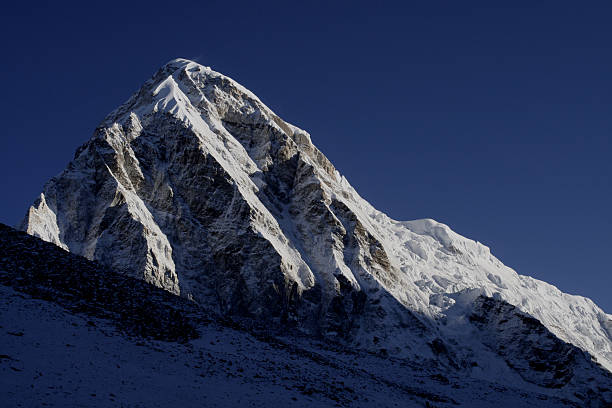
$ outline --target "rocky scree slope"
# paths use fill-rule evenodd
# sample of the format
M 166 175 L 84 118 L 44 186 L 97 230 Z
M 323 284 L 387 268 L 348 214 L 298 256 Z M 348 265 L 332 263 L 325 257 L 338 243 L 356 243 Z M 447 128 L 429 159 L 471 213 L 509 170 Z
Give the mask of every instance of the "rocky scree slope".
M 532 316 L 557 338 L 583 349 L 608 370 L 612 368 L 612 318 L 587 298 L 565 294 L 549 284 L 518 274 L 495 258 L 487 247 L 457 234 L 444 225 L 429 219 L 403 222 L 392 220 L 365 201 L 312 143 L 308 133 L 281 120 L 253 94 L 233 80 L 195 62 L 177 58 L 162 67 L 126 102 L 108 116 L 61 174 L 49 180 L 19 228 L 67 250 L 127 272 L 157 286 L 215 308 L 221 313 L 277 322 L 307 333 L 345 341 L 356 347 L 415 358 L 440 358 L 440 349 L 448 350 L 447 365 L 471 370 L 478 359 L 477 375 L 502 377 L 505 369 L 496 363 L 504 352 L 474 339 L 473 330 L 479 330 L 470 319 L 481 295 L 515 306 L 515 311 Z

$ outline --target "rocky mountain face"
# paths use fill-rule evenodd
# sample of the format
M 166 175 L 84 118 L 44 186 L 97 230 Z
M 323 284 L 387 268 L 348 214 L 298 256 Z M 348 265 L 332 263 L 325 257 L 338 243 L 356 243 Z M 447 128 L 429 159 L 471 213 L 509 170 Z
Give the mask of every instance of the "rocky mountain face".
M 20 225 L 21 229 L 56 245 L 227 314 L 288 326 L 310 335 L 321 336 L 361 348 L 412 359 L 435 358 L 443 364 L 483 377 L 506 378 L 509 368 L 520 380 L 546 387 L 561 387 L 576 380 L 575 367 L 597 366 L 591 359 L 612 370 L 612 318 L 587 298 L 566 294 L 549 284 L 518 274 L 495 258 L 486 246 L 458 235 L 443 224 L 428 219 L 403 222 L 392 220 L 366 202 L 313 144 L 308 133 L 281 120 L 253 94 L 233 80 L 195 62 L 177 58 L 162 67 L 141 89 L 103 121 L 90 140 L 80 147 L 66 169 L 48 182 Z M 530 361 L 524 350 L 531 350 L 537 361 Z

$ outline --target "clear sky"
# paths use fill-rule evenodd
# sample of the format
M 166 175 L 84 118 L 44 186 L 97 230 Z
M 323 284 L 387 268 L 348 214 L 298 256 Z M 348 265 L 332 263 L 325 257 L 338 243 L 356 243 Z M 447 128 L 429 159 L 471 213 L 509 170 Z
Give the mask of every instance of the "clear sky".
M 590 297 L 612 314 L 612 157 L 612 5 L 608 2 L 472 2 L 468 1 L 376 2 L 251 2 L 155 2 L 38 3 L 29 1 L 4 3 L 0 19 L 2 94 L 0 101 L 1 134 L 0 165 L 1 182 L 0 221 L 15 225 L 49 178 L 61 171 L 107 113 L 126 100 L 160 65 L 176 57 L 193 59 L 241 82 L 286 120 L 309 131 L 314 142 L 367 200 L 396 219 L 435 218 L 459 233 L 490 246 L 494 255 L 519 272 L 551 282 L 565 291 Z

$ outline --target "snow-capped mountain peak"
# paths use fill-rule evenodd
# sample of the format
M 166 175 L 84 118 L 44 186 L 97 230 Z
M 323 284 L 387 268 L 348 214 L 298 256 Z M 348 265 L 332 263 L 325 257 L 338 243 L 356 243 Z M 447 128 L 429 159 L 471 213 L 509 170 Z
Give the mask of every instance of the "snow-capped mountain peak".
M 452 365 L 480 359 L 482 375 L 502 375 L 503 370 L 488 356 L 492 353 L 509 364 L 515 356 L 498 351 L 488 340 L 474 340 L 473 331 L 486 329 L 469 318 L 473 315 L 503 316 L 497 323 L 531 315 L 560 339 L 587 352 L 608 370 L 612 370 L 612 318 L 588 299 L 563 293 L 551 285 L 517 273 L 493 256 L 487 246 L 454 233 L 449 227 L 430 219 L 399 222 L 388 217 L 367 203 L 312 143 L 309 133 L 281 120 L 252 93 L 232 79 L 192 61 L 177 58 L 165 65 L 126 102 L 105 118 L 90 140 L 80 147 L 66 170 L 49 181 L 21 225 L 22 230 L 90 259 L 94 259 L 226 313 L 291 325 L 299 330 L 345 341 L 357 347 L 416 357 L 441 355 L 437 340 L 453 351 Z M 517 307 L 492 309 L 482 298 Z

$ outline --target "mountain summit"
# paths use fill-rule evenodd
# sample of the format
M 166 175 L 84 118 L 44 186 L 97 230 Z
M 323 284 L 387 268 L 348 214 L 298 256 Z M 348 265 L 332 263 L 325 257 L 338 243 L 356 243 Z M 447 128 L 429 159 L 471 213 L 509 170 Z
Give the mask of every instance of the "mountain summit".
M 494 257 L 486 246 L 457 234 L 445 225 L 429 219 L 402 222 L 391 219 L 364 200 L 311 141 L 310 134 L 280 119 L 252 93 L 230 78 L 192 61 L 177 58 L 163 66 L 125 103 L 106 117 L 89 141 L 80 147 L 66 170 L 49 181 L 21 224 L 21 229 L 79 255 L 106 264 L 223 313 L 287 325 L 305 333 L 335 339 L 358 347 L 395 355 L 437 359 L 450 366 L 471 371 L 476 376 L 515 378 L 548 387 L 559 387 L 576 380 L 574 374 L 593 359 L 612 371 L 612 318 L 587 298 L 566 294 L 549 284 L 517 273 Z

